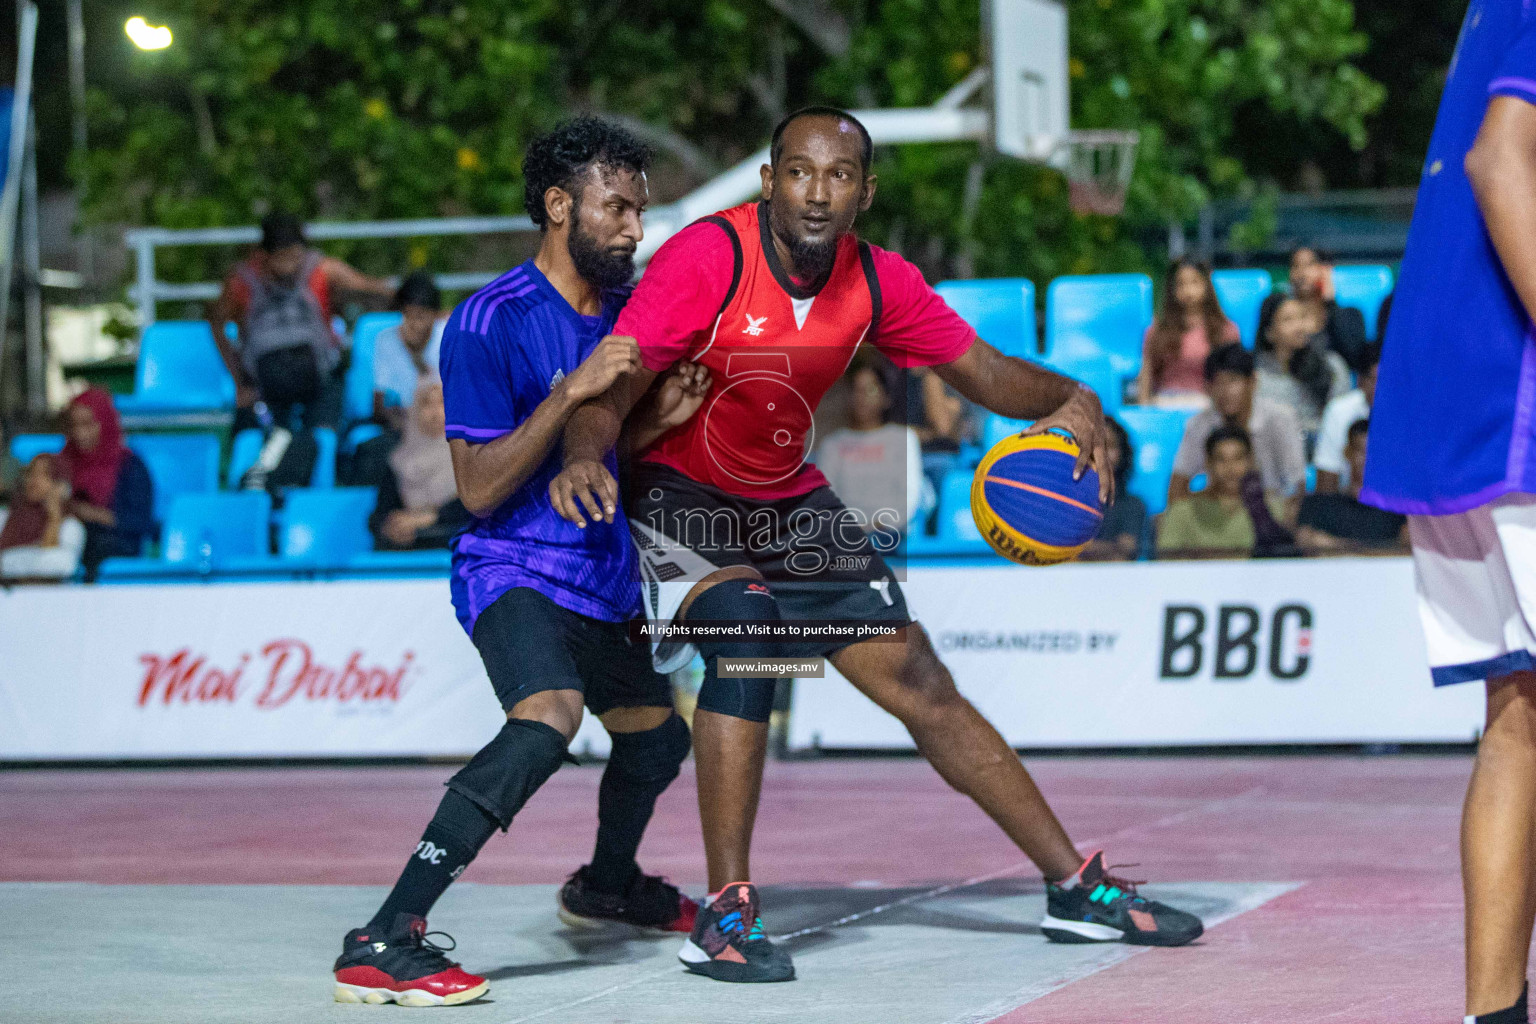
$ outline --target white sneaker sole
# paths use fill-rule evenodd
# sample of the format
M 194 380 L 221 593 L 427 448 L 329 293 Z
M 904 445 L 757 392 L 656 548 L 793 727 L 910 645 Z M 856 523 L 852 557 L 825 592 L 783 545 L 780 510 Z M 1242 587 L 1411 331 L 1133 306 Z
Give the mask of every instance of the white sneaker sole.
M 1059 931 L 1071 933 L 1088 942 L 1106 942 L 1121 941 L 1125 936 L 1121 930 L 1105 925 L 1089 922 L 1058 919 L 1048 914 L 1043 919 L 1040 926 L 1042 931 Z
M 490 989 L 487 981 L 473 988 L 443 996 L 420 990 L 397 991 L 353 985 L 336 982 L 333 999 L 338 1003 L 378 1005 L 393 1003 L 408 1007 L 456 1005 L 471 1001 L 485 995 Z
M 679 960 L 685 963 L 699 964 L 708 962 L 711 958 L 703 949 L 692 942 L 690 938 L 685 941 L 678 954 Z

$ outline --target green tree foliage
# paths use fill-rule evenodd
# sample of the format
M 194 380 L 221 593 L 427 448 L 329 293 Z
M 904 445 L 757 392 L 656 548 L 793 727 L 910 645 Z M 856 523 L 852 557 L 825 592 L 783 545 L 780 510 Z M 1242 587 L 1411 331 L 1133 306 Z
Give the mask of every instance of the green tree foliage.
M 180 227 L 249 223 L 271 205 L 334 220 L 521 211 L 520 152 L 532 134 L 576 110 L 622 115 L 647 128 L 664 155 L 652 185 L 660 202 L 675 197 L 759 146 L 782 111 L 812 100 L 886 106 L 930 104 L 981 60 L 977 0 L 644 0 L 162 0 L 150 20 L 175 26 L 178 42 L 168 51 L 134 55 L 125 75 L 93 93 L 92 153 L 83 169 L 89 213 L 95 220 Z M 1136 127 L 1142 132 L 1142 151 L 1124 219 L 1074 216 L 1059 174 L 984 155 L 973 144 L 891 147 L 877 159 L 881 195 L 864 231 L 920 260 L 930 272 L 1033 275 L 1144 267 L 1156 228 L 1213 195 L 1242 194 L 1256 185 L 1233 140 L 1234 110 L 1251 104 L 1304 125 L 1325 126 L 1358 147 L 1383 91 L 1350 62 L 1366 48 L 1348 0 L 1070 0 L 1074 122 L 1081 127 Z M 374 246 L 351 254 L 375 269 L 452 261 L 463 254 L 422 243 Z M 173 254 L 160 268 L 167 276 L 209 276 L 212 253 Z M 979 184 L 979 202 L 965 203 L 967 179 Z

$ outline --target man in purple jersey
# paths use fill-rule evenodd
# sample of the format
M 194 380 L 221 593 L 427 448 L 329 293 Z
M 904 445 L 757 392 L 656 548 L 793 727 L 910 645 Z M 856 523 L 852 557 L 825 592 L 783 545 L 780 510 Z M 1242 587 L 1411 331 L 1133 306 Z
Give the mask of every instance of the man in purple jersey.
M 657 800 L 690 750 L 690 732 L 673 710 L 670 682 L 653 670 L 649 646 L 631 644 L 624 622 L 640 613 L 636 554 L 622 517 L 582 529 L 567 522 L 550 507 L 546 488 L 562 466 L 553 449 L 571 411 L 641 365 L 632 339 L 607 338 L 628 295 L 646 199 L 647 148 L 622 130 L 593 119 L 577 119 L 530 143 L 524 164 L 525 206 L 543 234 L 538 254 L 468 298 L 450 316 L 441 344 L 440 366 L 458 495 L 475 520 L 453 543 L 452 596 L 458 616 L 479 651 L 507 718 L 499 733 L 456 775 L 385 903 L 364 927 L 349 931 L 335 969 L 337 1002 L 439 1005 L 468 1002 L 488 992 L 486 979 L 464 972 L 426 937 L 425 915 L 498 828 L 505 830 L 518 810 L 560 765 L 588 707 L 612 736 L 612 752 L 599 788 L 599 829 L 593 859 L 570 877 L 558 896 L 560 918 L 575 927 L 613 921 L 664 931 L 690 932 L 698 906 L 661 878 L 641 873 L 634 857 Z M 688 419 L 702 402 L 709 375 L 690 364 L 656 388 L 629 430 L 640 445 Z
M 1485 680 L 1488 716 L 1464 808 L 1461 843 L 1466 910 L 1467 1021 L 1482 1024 L 1527 1024 L 1526 970 L 1536 912 L 1536 521 L 1536 334 L 1531 330 L 1536 309 L 1536 9 L 1529 0 L 1474 0 L 1467 12 L 1428 153 L 1379 370 L 1361 500 L 1408 516 L 1420 609 L 1435 685 Z

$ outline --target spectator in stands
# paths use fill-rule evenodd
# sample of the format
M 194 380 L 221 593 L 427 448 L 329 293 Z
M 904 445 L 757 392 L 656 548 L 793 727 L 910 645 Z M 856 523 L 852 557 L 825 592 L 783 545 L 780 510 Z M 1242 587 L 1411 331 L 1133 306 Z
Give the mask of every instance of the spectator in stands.
M 1220 348 L 1207 359 L 1204 374 L 1213 407 L 1196 414 L 1189 420 L 1174 462 L 1169 492 L 1169 504 L 1190 495 L 1191 478 L 1207 471 L 1205 457 L 1207 439 L 1222 426 L 1244 429 L 1248 437 L 1250 449 L 1265 492 L 1281 497 L 1297 496 L 1305 482 L 1306 470 L 1302 433 L 1294 415 L 1289 408 L 1256 396 L 1255 363 L 1254 355 L 1240 345 Z
M 1358 375 L 1358 387 L 1332 399 L 1324 410 L 1312 461 L 1316 471 L 1315 494 L 1336 494 L 1350 484 L 1358 491 L 1358 481 L 1353 479 L 1346 451 L 1349 428 L 1358 421 L 1368 418 L 1375 394 L 1378 364 L 1381 350 L 1379 344 L 1367 347 L 1362 359 L 1363 364 Z
M 1297 539 L 1304 551 L 1313 554 L 1409 553 L 1405 517 L 1364 504 L 1358 500 L 1366 457 L 1369 420 L 1361 418 L 1348 426 L 1345 454 L 1348 464 L 1348 484 L 1344 493 L 1317 493 L 1307 496 L 1302 504 L 1298 520 Z
M 1258 549 L 1264 536 L 1279 533 L 1290 539 L 1278 525 L 1285 513 L 1283 501 L 1274 495 L 1264 497 L 1255 473 L 1254 446 L 1247 432 L 1240 427 L 1225 424 L 1210 432 L 1203 445 L 1208 481 L 1206 488 L 1197 494 L 1180 498 L 1160 517 L 1156 549 L 1160 558 L 1248 557 Z
M 1335 300 L 1333 276 L 1334 260 L 1330 254 L 1313 246 L 1299 246 L 1292 252 L 1289 272 L 1290 295 L 1303 299 L 1311 308 L 1327 341 L 1327 347 L 1341 356 L 1349 367 L 1358 370 L 1367 340 L 1364 316 L 1359 310 L 1339 305 Z M 1269 319 L 1270 307 L 1285 297 L 1285 293 L 1275 293 L 1266 299 L 1261 309 L 1261 322 Z
M 86 540 L 85 529 L 79 521 L 68 514 L 69 486 L 57 477 L 57 456 L 45 453 L 35 456 L 23 473 L 15 499 L 8 509 L 0 509 L 0 578 L 69 578 L 77 571 Z
M 1188 258 L 1174 261 L 1166 274 L 1161 306 L 1144 339 L 1144 353 L 1137 385 L 1139 405 L 1204 408 L 1208 403 L 1202 374 L 1205 361 L 1213 349 L 1240 342 L 1240 329 L 1227 318 L 1220 305 L 1207 266 Z
M 304 427 L 336 426 L 341 407 L 342 383 L 338 370 L 342 345 L 332 327 L 332 291 L 348 291 L 390 298 L 395 290 L 386 282 L 367 275 L 308 246 L 301 222 L 289 214 L 273 213 L 264 218 L 259 248 L 230 273 L 209 315 L 214 338 L 237 385 L 236 430 L 257 426 L 256 401 L 262 401 L 278 428 L 291 429 L 294 410 L 302 409 Z M 225 329 L 230 321 L 237 323 L 237 341 L 230 343 Z
M 376 337 L 373 357 L 374 417 L 396 431 L 403 427 L 408 406 L 423 378 L 437 378 L 439 347 L 444 324 L 441 294 L 428 271 L 417 271 L 405 277 L 395 295 L 394 306 L 403 314 L 401 323 L 381 331 Z
M 1350 372 L 1339 354 L 1327 349 L 1317 312 L 1307 303 L 1293 296 L 1285 296 L 1267 307 L 1268 318 L 1260 321 L 1256 360 L 1258 397 L 1290 407 L 1305 437 L 1315 437 L 1325 404 L 1350 389 Z
M 937 497 L 945 474 L 957 465 L 962 446 L 977 439 L 979 425 L 975 407 L 948 384 L 926 367 L 907 371 L 909 406 L 916 414 L 907 421 L 914 427 L 921 445 L 922 466 L 929 496 Z
M 1144 501 L 1129 491 L 1129 482 L 1135 467 L 1135 451 L 1125 428 L 1116 418 L 1106 416 L 1106 450 L 1115 481 L 1115 496 L 1113 504 L 1104 510 L 1104 517 L 1098 535 L 1081 556 L 1083 560 L 1100 561 L 1136 560 L 1147 519 L 1147 509 Z
M 12 490 L 15 486 L 20 475 L 21 467 L 10 451 L 8 435 L 4 423 L 0 421 L 0 503 L 8 500 Z
M 470 516 L 458 497 L 449 443 L 445 436 L 445 416 L 442 386 L 429 379 L 418 385 L 398 443 L 380 465 L 380 476 L 374 483 L 379 489 L 378 502 L 369 523 L 379 549 L 412 549 L 446 547 L 451 537 L 470 521 Z
M 841 500 L 850 508 L 862 514 L 864 530 L 886 534 L 904 533 L 918 506 L 922 492 L 923 476 L 920 444 L 915 430 L 904 425 L 888 422 L 892 401 L 890 388 L 874 361 L 858 358 L 848 372 L 849 390 L 849 426 L 828 434 L 817 448 L 815 462 Z
M 124 443 L 121 423 L 109 393 L 99 388 L 90 388 L 71 402 L 64 414 L 66 442 L 59 459 L 59 471 L 72 490 L 66 511 L 85 525 L 86 539 L 81 561 L 90 579 L 102 560 L 112 556 L 137 556 L 154 529 L 153 512 L 153 486 L 147 467 Z

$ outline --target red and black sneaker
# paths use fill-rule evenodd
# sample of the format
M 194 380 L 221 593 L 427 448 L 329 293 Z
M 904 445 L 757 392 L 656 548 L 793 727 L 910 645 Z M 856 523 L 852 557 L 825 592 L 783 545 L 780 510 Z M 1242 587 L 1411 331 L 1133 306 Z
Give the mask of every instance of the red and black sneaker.
M 558 915 L 562 922 L 574 928 L 598 928 L 614 922 L 664 932 L 687 933 L 692 931 L 699 908 L 697 903 L 683 894 L 663 877 L 647 875 L 637 870 L 623 894 L 605 893 L 592 888 L 585 864 L 570 876 L 558 893 Z
M 350 931 L 344 939 L 342 955 L 335 961 L 335 1002 L 378 1004 L 393 1002 L 411 1007 L 461 1004 L 486 995 L 490 987 L 484 978 L 466 973 L 442 954 L 455 948 L 437 946 L 427 938 L 425 919 L 401 912 L 386 933 L 366 927 Z M 445 932 L 433 932 L 451 941 Z
M 759 913 L 759 899 L 756 887 L 749 883 L 739 882 L 728 885 L 706 906 L 701 908 L 690 937 L 678 955 L 688 971 L 726 982 L 753 983 L 789 981 L 796 976 L 791 956 L 772 944 L 764 932 Z

